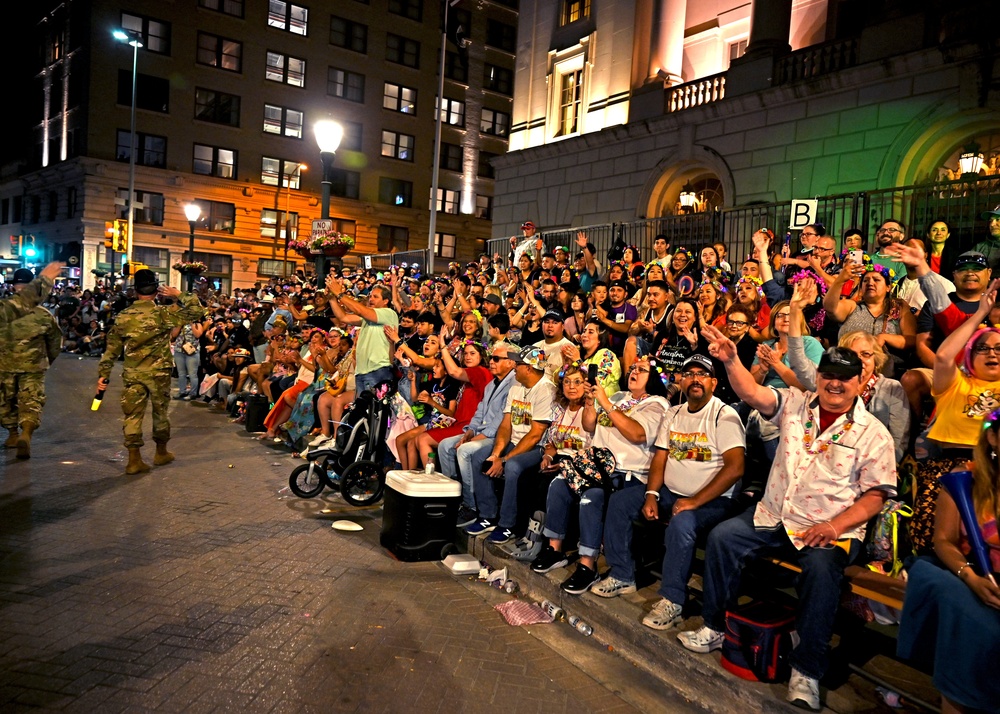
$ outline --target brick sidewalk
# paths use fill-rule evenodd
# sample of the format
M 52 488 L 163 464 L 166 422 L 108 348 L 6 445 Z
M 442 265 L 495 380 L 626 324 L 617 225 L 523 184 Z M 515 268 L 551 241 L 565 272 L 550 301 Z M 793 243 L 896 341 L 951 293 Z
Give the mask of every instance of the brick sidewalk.
M 48 375 L 48 402 L 30 462 L 17 462 L 10 450 L 0 458 L 0 707 L 6 711 L 40 707 L 76 712 L 153 710 L 169 712 L 398 711 L 678 711 L 688 708 L 654 679 L 566 627 L 510 628 L 491 607 L 499 593 L 454 577 L 436 563 L 397 563 L 377 544 L 381 509 L 354 509 L 334 499 L 307 501 L 277 496 L 296 461 L 253 440 L 224 414 L 190 403 L 172 401 L 174 463 L 138 477 L 123 476 L 118 367 L 101 411 L 89 412 L 96 375 L 96 361 L 63 356 Z M 365 526 L 360 534 L 331 531 L 330 520 L 348 516 Z M 319 515 L 328 505 L 344 514 Z M 154 445 L 143 447 L 149 461 Z

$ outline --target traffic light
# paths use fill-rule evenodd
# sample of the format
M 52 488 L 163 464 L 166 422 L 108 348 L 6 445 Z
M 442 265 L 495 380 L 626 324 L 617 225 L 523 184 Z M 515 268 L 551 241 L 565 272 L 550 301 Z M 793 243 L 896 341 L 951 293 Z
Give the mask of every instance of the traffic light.
M 124 264 L 122 272 L 125 277 L 132 276 L 139 270 L 148 269 L 148 265 L 138 262 L 132 262 Z
M 117 243 L 117 227 L 115 221 L 105 221 L 105 239 L 104 244 L 106 248 L 114 249 L 114 247 Z
M 24 243 L 22 253 L 23 257 L 30 259 L 38 256 L 38 251 L 35 246 L 35 236 L 29 235 L 24 237 Z
M 114 221 L 116 228 L 117 244 L 113 247 L 116 252 L 126 253 L 128 250 L 129 240 L 128 221 L 124 219 L 117 219 Z

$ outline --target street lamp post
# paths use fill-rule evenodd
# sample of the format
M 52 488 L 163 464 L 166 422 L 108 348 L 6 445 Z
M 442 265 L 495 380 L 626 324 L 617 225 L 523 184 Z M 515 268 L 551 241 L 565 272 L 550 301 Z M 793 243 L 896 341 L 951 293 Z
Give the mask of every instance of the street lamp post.
M 128 223 L 127 228 L 128 233 L 125 256 L 127 265 L 132 262 L 135 185 L 136 145 L 136 105 L 137 65 L 138 49 L 143 46 L 141 39 L 141 33 L 123 28 L 114 31 L 112 36 L 119 41 L 124 42 L 133 47 L 133 56 L 131 102 L 129 163 L 129 181 L 127 202 L 128 212 L 127 219 Z
M 343 136 L 343 128 L 339 123 L 329 120 L 324 120 L 316 123 L 314 130 L 317 143 L 319 147 L 322 166 L 321 219 L 330 219 L 330 201 L 333 164 L 335 155 Z M 321 289 L 325 280 L 325 257 L 321 251 L 316 258 L 317 289 Z
M 199 205 L 195 203 L 189 203 L 184 206 L 184 212 L 189 223 L 189 241 L 188 262 L 195 263 L 195 230 L 196 224 L 201 216 L 201 209 Z M 187 272 L 187 291 L 192 293 L 194 285 L 195 274 L 192 270 Z

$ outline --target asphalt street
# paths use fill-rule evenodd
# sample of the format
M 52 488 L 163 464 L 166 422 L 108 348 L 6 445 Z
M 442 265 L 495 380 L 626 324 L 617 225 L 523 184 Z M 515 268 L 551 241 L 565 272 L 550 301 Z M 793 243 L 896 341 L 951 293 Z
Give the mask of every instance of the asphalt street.
M 580 712 L 685 711 L 691 708 L 658 680 L 626 662 L 596 637 L 586 638 L 564 624 L 511 627 L 492 607 L 510 596 L 480 583 L 453 576 L 438 563 L 400 563 L 378 544 L 382 508 L 355 509 L 333 496 L 307 501 L 280 493 L 297 459 L 257 442 L 225 414 L 199 404 L 171 401 L 173 463 L 139 476 L 125 476 L 121 429 L 119 364 L 101 410 L 89 411 L 97 376 L 96 361 L 63 355 L 47 375 L 48 400 L 30 461 L 16 461 L 12 449 L 0 454 L 0 709 L 6 712 L 40 708 L 74 712 L 332 712 Z M 360 533 L 343 533 L 330 527 L 340 517 L 362 524 Z M 142 453 L 151 463 L 153 444 L 149 440 Z

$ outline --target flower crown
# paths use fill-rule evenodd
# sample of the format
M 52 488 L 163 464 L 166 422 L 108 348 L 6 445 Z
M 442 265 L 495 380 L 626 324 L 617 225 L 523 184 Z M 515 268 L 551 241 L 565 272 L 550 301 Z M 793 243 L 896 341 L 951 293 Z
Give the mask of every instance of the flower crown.
M 672 375 L 664 369 L 663 363 L 655 359 L 649 359 L 650 368 L 656 372 L 661 382 L 668 389 L 672 381 Z
M 763 281 L 757 277 L 749 275 L 746 275 L 739 278 L 736 283 L 735 288 L 738 291 L 743 284 L 750 284 L 754 286 L 758 295 L 763 300 L 765 297 L 762 287 Z
M 570 371 L 575 369 L 581 371 L 581 367 L 583 363 L 581 360 L 576 360 L 564 364 L 561 368 L 558 373 L 558 378 L 563 379 Z
M 713 279 L 706 279 L 701 282 L 698 286 L 699 291 L 706 286 L 712 286 L 715 290 L 721 294 L 727 294 L 728 292 L 727 288 L 723 284 L 717 280 Z
M 876 264 L 868 257 L 868 262 L 864 263 L 865 273 L 874 272 L 882 275 L 886 282 L 891 284 L 894 280 L 896 276 L 895 271 L 889 267 Z
M 682 254 L 686 256 L 688 262 L 694 261 L 693 253 L 685 247 L 679 247 L 674 251 L 673 257 L 675 257 L 679 254 Z

